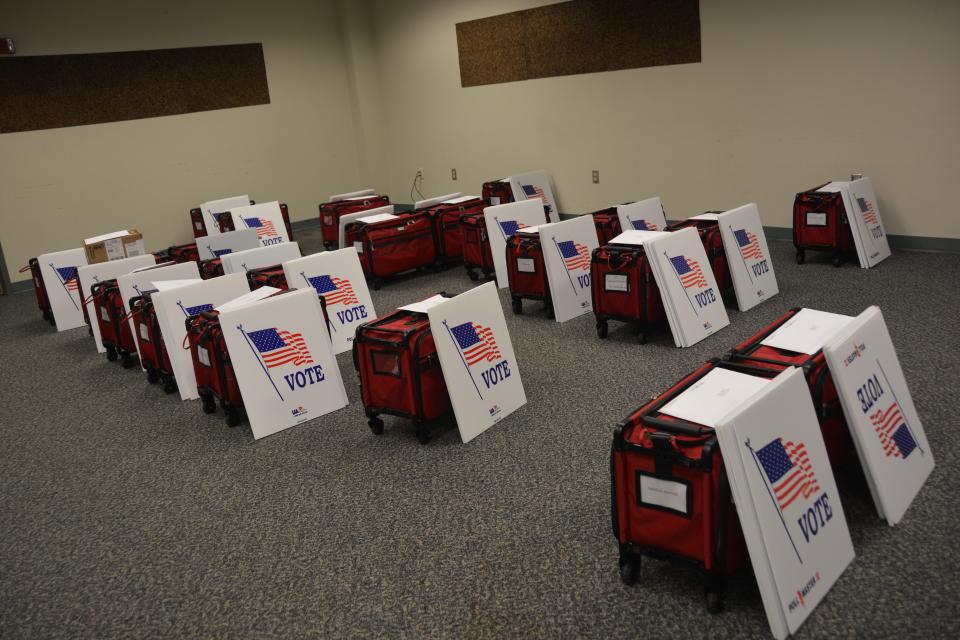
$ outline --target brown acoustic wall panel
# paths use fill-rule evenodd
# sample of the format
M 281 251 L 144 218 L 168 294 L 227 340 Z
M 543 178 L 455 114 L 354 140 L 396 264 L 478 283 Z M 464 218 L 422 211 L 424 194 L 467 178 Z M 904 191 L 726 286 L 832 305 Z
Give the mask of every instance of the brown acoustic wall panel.
M 701 62 L 699 0 L 575 0 L 456 24 L 461 80 L 463 87 L 556 76 L 654 66 Z
M 6 133 L 102 123 L 270 103 L 262 45 L 256 43 L 233 45 L 124 52 L 0 58 L 0 133 Z

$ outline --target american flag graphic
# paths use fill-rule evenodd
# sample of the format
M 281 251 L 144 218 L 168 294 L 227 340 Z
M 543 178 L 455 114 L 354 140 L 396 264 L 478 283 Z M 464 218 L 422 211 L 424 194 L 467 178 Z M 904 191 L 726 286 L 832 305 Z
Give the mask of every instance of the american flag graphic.
M 511 220 L 512 221 L 505 221 L 499 223 L 505 236 L 509 237 L 517 233 L 519 229 L 528 228 L 529 225 L 515 221 Z
M 219 258 L 225 255 L 232 253 L 232 248 L 226 248 L 224 249 L 212 250 L 212 254 L 213 254 L 215 258 Z
M 491 329 L 473 322 L 467 322 L 451 328 L 451 331 L 461 351 L 468 366 L 483 361 L 491 362 L 503 358 L 498 348 Z
M 326 275 L 307 277 L 308 282 L 312 285 L 319 295 L 323 296 L 327 305 L 344 304 L 359 304 L 359 301 L 349 280 L 344 278 L 339 278 Z
M 764 257 L 756 235 L 745 229 L 733 231 L 735 237 L 742 255 L 746 259 L 758 260 Z
M 184 307 L 181 301 L 178 301 L 177 304 L 183 311 L 187 317 L 198 315 L 203 312 L 212 310 L 214 305 L 210 304 L 203 304 L 194 306 Z
M 699 288 L 703 288 L 709 286 L 697 261 L 687 258 L 683 255 L 679 255 L 674 257 L 669 258 L 676 272 L 680 278 L 683 287 L 686 289 L 694 287 Z
M 589 271 L 591 266 L 591 260 L 590 253 L 587 247 L 573 241 L 563 241 L 558 243 L 559 249 L 568 270 L 585 270 Z
M 756 455 L 768 479 L 780 510 L 785 511 L 799 496 L 808 499 L 821 488 L 814 475 L 804 443 L 795 443 L 778 438 L 756 451 Z
M 856 199 L 860 208 L 865 222 L 870 225 L 875 225 L 879 224 L 878 216 L 872 204 L 863 197 L 857 197 Z
M 539 198 L 543 200 L 544 204 L 548 203 L 544 192 L 542 188 L 534 185 L 521 185 L 523 191 L 526 198 L 527 199 Z
M 248 228 L 254 229 L 256 231 L 258 238 L 273 237 L 278 235 L 273 222 L 272 221 L 257 217 L 243 218 L 243 219 Z
M 79 291 L 79 279 L 77 276 L 78 267 L 60 267 L 54 268 L 68 291 Z
M 636 219 L 630 221 L 632 225 L 634 230 L 642 230 L 657 231 L 657 225 L 648 221 L 644 219 Z
M 882 444 L 886 456 L 906 459 L 917 447 L 917 443 L 912 436 L 904 420 L 897 402 L 893 402 L 886 411 L 879 410 L 870 415 L 870 419 Z
M 301 333 L 293 333 L 275 328 L 269 328 L 246 333 L 260 354 L 265 365 L 269 368 L 290 364 L 297 366 L 312 364 L 313 360 L 310 352 Z

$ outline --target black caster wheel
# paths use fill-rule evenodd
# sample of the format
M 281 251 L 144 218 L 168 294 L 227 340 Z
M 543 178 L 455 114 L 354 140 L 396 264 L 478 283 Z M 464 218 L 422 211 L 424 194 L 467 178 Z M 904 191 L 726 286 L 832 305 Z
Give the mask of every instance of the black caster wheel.
M 384 431 L 384 424 L 383 420 L 378 417 L 370 417 L 368 420 L 368 424 L 373 434 L 378 435 L 382 435 Z
M 380 290 L 382 285 L 382 281 L 378 278 L 371 280 L 371 288 L 374 290 Z
M 706 594 L 706 605 L 707 611 L 711 614 L 715 614 L 720 613 L 723 609 L 723 602 L 720 593 L 709 589 Z
M 479 275 L 475 270 L 471 269 L 467 269 L 467 274 L 469 278 L 471 281 L 475 281 L 479 280 Z
M 132 354 L 128 353 L 123 353 L 121 359 L 121 366 L 125 369 L 129 369 L 133 367 L 136 363 L 136 358 Z
M 235 427 L 240 424 L 241 420 L 241 416 L 240 409 L 236 407 L 232 406 L 226 410 L 226 422 L 227 426 L 231 428 Z
M 523 306 L 522 299 L 518 298 L 512 298 L 512 310 L 515 315 L 521 315 L 523 311 Z
M 421 426 L 417 426 L 417 440 L 421 445 L 425 445 L 429 443 L 431 438 L 430 432 L 428 428 Z
M 647 338 L 645 332 L 641 332 L 637 334 L 637 339 L 639 344 L 646 344 L 647 342 Z
M 432 273 L 439 273 L 443 270 L 443 266 L 441 262 L 436 262 L 432 264 L 429 268 Z
M 118 354 L 114 347 L 110 346 L 106 346 L 106 356 L 108 360 L 112 362 L 118 360 Z
M 608 321 L 602 320 L 597 322 L 597 334 L 600 339 L 606 339 L 608 336 L 609 327 L 608 325 Z
M 154 369 L 148 367 L 147 374 L 147 380 L 149 384 L 157 384 L 160 379 L 158 372 Z
M 178 387 L 175 379 L 171 378 L 163 381 L 163 389 L 166 394 L 171 394 L 177 391 Z
M 209 414 L 214 413 L 217 409 L 217 404 L 215 400 L 212 395 L 201 395 L 202 405 L 202 409 L 204 413 Z
M 841 257 L 837 256 L 835 256 L 832 261 L 833 265 L 833 266 L 838 268 L 842 265 L 842 261 Z
M 555 313 L 552 305 L 549 301 L 545 303 L 547 312 L 547 317 L 551 319 L 555 318 Z
M 639 579 L 640 568 L 638 564 L 633 561 L 625 561 L 621 560 L 619 567 L 620 578 L 622 583 L 628 586 L 634 585 Z
M 799 266 L 800 265 L 804 264 L 805 260 L 805 251 L 801 249 L 796 252 L 796 262 Z

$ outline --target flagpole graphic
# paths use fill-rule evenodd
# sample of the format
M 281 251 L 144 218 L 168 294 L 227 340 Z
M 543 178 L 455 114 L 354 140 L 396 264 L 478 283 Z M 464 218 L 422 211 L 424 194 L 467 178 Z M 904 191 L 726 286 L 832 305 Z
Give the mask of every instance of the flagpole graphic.
M 473 384 L 481 400 L 483 400 L 483 397 L 472 375 L 470 368 L 463 355 L 459 345 L 448 324 L 447 320 L 443 320 L 443 323 L 454 343 L 459 356 L 464 365 Z
M 565 258 L 562 251 L 559 246 L 555 237 L 555 236 L 551 238 L 560 256 L 561 260 L 564 264 L 565 272 L 567 275 L 570 282 L 572 288 L 576 296 L 579 295 L 573 281 L 568 268 L 567 267 Z
M 316 290 L 316 288 L 307 276 L 306 276 L 304 271 L 301 271 L 300 274 L 304 279 L 308 286 Z M 333 322 L 329 322 L 328 325 L 334 332 L 336 332 L 335 323 Z M 324 295 L 318 293 L 321 297 Z
M 684 288 L 683 283 L 675 266 L 674 266 L 665 250 L 664 255 L 667 259 L 670 264 L 671 269 L 678 281 L 684 293 L 685 297 L 690 305 L 696 316 L 699 317 L 695 307 L 690 299 L 685 286 Z
M 919 440 L 913 432 L 902 410 L 900 412 L 902 420 L 921 455 L 925 455 L 924 450 L 920 447 Z M 890 382 L 878 358 L 877 361 L 876 359 L 877 365 L 895 401 L 899 407 L 904 407 L 900 403 Z
M 802 565 L 803 562 L 786 524 L 781 510 L 772 492 L 765 474 L 755 453 L 750 444 L 749 438 L 744 444 L 751 452 L 761 476 L 764 480 L 764 484 L 777 512 L 786 533 L 797 556 L 798 560 Z
M 54 267 L 53 263 L 49 263 L 49 265 L 57 275 L 58 279 L 66 293 L 68 298 L 78 311 L 80 310 L 73 298 L 68 287 L 67 286 L 65 281 L 56 267 Z M 79 288 L 79 277 L 78 279 L 78 290 Z
M 284 399 L 269 373 L 266 366 L 263 362 L 261 357 L 258 351 L 252 343 L 247 333 L 243 330 L 242 325 L 238 325 L 237 328 L 241 333 L 250 347 L 266 376 L 267 376 L 281 401 L 284 401 Z

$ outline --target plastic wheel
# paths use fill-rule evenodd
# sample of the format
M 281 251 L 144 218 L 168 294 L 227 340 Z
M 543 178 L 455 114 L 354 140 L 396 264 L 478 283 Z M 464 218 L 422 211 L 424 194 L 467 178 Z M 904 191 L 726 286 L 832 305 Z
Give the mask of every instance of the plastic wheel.
M 621 560 L 619 567 L 620 578 L 622 583 L 629 586 L 635 584 L 639 577 L 639 566 L 635 563 L 631 561 L 625 561 Z
M 217 409 L 217 404 L 215 400 L 212 395 L 201 395 L 202 405 L 202 409 L 204 413 L 209 414 L 214 413 Z
M 835 256 L 832 261 L 834 267 L 840 267 L 842 263 L 842 260 L 840 256 Z
M 512 298 L 512 310 L 515 315 L 521 315 L 523 311 L 523 306 L 522 299 L 518 298 Z
M 645 332 L 642 331 L 638 333 L 637 337 L 639 344 L 646 344 L 647 342 L 647 338 Z
M 551 302 L 550 301 L 546 301 L 545 303 L 547 311 L 547 317 L 552 319 L 555 318 L 555 314 L 554 309 Z
M 240 424 L 241 420 L 240 409 L 231 405 L 226 411 L 226 422 L 227 426 L 231 428 L 235 427 Z
M 608 336 L 609 326 L 607 320 L 601 320 L 597 322 L 597 334 L 600 339 L 606 339 Z
M 121 359 L 121 364 L 124 369 L 129 369 L 133 367 L 137 360 L 132 354 L 128 353 L 123 353 Z
M 417 430 L 417 440 L 421 445 L 425 445 L 429 443 L 431 438 L 430 431 L 425 427 L 418 425 Z
M 441 262 L 437 261 L 430 265 L 429 269 L 434 273 L 439 273 L 443 270 L 443 266 Z
M 475 270 L 467 268 L 469 269 L 466 270 L 468 276 L 471 281 L 475 281 L 479 280 L 479 275 Z
M 373 434 L 378 435 L 382 435 L 384 431 L 384 424 L 383 420 L 378 417 L 374 416 L 369 418 L 368 424 Z
M 110 346 L 106 346 L 106 356 L 109 362 L 116 361 L 118 358 L 118 354 L 114 347 Z
M 163 389 L 166 394 L 172 394 L 178 390 L 177 382 L 172 378 L 165 381 L 164 380 Z
M 149 384 L 157 384 L 160 379 L 158 372 L 152 368 L 147 368 L 147 380 Z
M 382 281 L 378 278 L 374 278 L 371 282 L 371 288 L 374 290 L 380 290 L 380 289 L 382 285 Z
M 796 262 L 799 266 L 800 265 L 804 264 L 805 258 L 805 252 L 803 249 L 799 249 L 796 253 Z
M 711 614 L 717 614 L 723 610 L 723 602 L 720 593 L 709 589 L 706 594 L 706 605 L 707 611 Z

